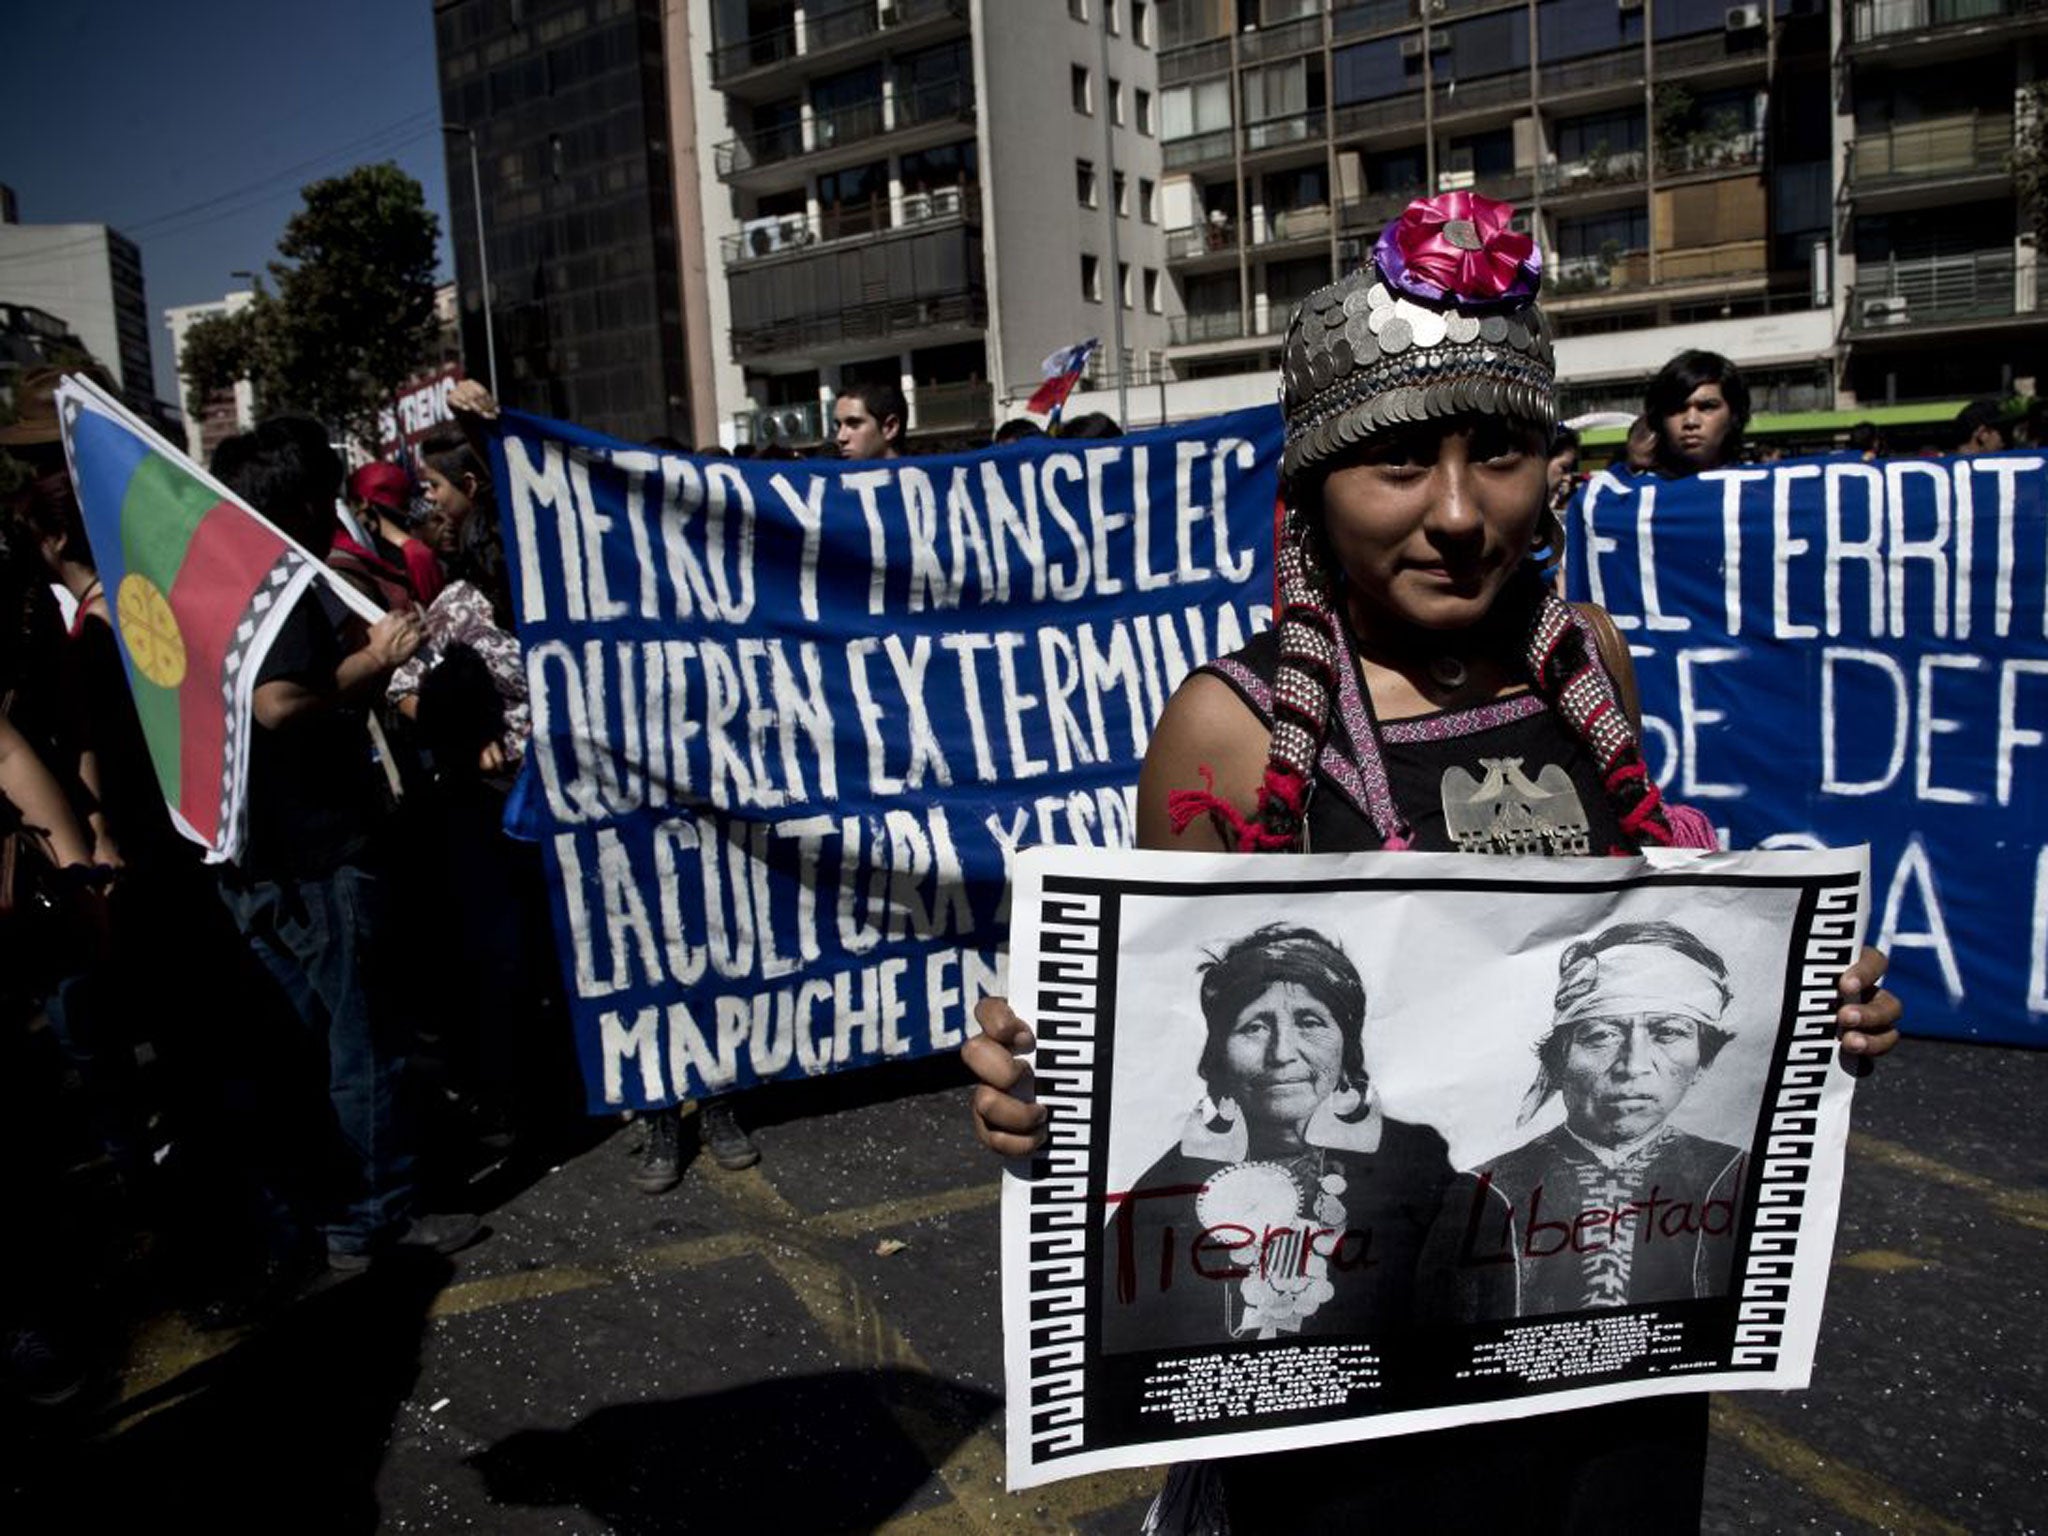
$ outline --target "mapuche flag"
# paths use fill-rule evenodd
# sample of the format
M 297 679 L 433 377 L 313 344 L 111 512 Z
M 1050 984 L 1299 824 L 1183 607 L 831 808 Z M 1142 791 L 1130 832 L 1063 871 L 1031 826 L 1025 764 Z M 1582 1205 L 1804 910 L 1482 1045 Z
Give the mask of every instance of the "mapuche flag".
M 1042 414 L 1057 411 L 1064 403 L 1084 371 L 1090 357 L 1100 343 L 1096 337 L 1051 353 L 1042 363 L 1043 382 L 1026 403 L 1025 410 Z
M 206 848 L 208 862 L 237 859 L 243 841 L 254 680 L 264 656 L 297 598 L 320 571 L 315 560 L 90 381 L 67 376 L 56 393 L 64 444 L 86 532 L 112 615 L 137 713 L 171 817 L 182 833 Z

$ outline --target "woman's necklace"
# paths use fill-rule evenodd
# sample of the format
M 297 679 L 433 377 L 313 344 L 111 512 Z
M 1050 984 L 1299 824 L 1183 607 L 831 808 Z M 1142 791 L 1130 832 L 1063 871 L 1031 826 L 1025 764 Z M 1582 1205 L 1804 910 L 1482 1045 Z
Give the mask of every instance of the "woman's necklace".
M 1469 677 L 1468 669 L 1462 658 L 1449 654 L 1440 654 L 1429 659 L 1426 664 L 1426 670 L 1430 679 L 1445 690 L 1454 691 L 1464 687 Z

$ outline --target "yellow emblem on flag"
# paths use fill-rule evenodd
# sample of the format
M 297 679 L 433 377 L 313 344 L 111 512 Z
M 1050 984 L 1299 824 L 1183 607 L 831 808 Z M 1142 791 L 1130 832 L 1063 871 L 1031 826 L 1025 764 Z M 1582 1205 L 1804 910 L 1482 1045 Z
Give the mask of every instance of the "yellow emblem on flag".
M 134 665 L 148 681 L 166 689 L 175 689 L 183 680 L 187 665 L 185 648 L 172 610 L 164 593 L 146 576 L 131 572 L 121 580 L 116 601 L 120 632 Z

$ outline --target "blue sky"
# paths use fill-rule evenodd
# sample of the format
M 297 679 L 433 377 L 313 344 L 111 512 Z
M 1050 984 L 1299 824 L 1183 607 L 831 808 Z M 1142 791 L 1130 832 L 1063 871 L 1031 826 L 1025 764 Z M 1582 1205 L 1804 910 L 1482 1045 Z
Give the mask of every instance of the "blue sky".
M 179 0 L 69 0 L 9 7 L 0 59 L 0 180 L 16 189 L 23 223 L 106 223 L 135 239 L 142 251 L 159 395 L 175 400 L 165 308 L 217 298 L 240 283 L 231 272 L 264 268 L 305 183 L 369 161 L 391 159 L 419 180 L 443 225 L 443 268 L 448 272 L 446 174 L 440 133 L 431 0 Z

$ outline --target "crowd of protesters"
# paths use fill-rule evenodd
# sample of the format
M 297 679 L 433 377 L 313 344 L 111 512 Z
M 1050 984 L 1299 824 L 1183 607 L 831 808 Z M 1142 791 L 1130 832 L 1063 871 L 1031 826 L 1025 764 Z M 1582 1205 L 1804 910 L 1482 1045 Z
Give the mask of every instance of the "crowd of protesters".
M 486 1233 L 460 1196 L 478 1170 L 575 1117 L 578 1095 L 537 850 L 503 834 L 504 811 L 531 731 L 526 688 L 481 426 L 497 406 L 474 382 L 453 392 L 458 422 L 426 437 L 414 463 L 345 466 L 318 422 L 277 416 L 218 445 L 211 472 L 384 613 L 371 623 L 316 582 L 287 617 L 254 685 L 246 847 L 234 863 L 209 869 L 171 823 L 129 694 L 109 612 L 64 464 L 51 371 L 24 377 L 0 445 L 17 469 L 0 541 L 0 926 L 13 962 L 0 975 L 6 1128 L 27 1239 L 48 1262 L 8 1266 L 0 1290 L 10 1392 L 54 1404 L 82 1390 L 119 1255 L 146 1233 L 166 1284 L 204 1324 L 240 1321 L 291 1300 L 320 1269 L 350 1273 L 407 1248 L 451 1253 Z M 1651 381 L 1623 457 L 1635 472 L 1680 477 L 1743 461 L 1752 403 L 1740 371 L 1715 353 L 1683 352 Z M 628 1182 L 656 1194 L 680 1181 L 689 1123 L 720 1166 L 744 1169 L 761 1156 L 730 1097 L 646 1115 Z M 906 452 L 907 401 L 895 384 L 850 384 L 835 404 L 833 447 L 845 459 L 890 459 Z M 1992 452 L 2042 432 L 1981 401 L 1957 417 L 1953 452 Z M 1551 444 L 1550 496 L 1560 510 L 1580 480 L 1580 437 L 1566 427 Z M 1116 437 L 1117 422 L 1094 412 L 1052 424 L 1059 437 Z M 1857 428 L 1846 450 L 1872 459 L 1887 452 L 1876 427 Z M 995 432 L 997 446 L 1045 433 L 1022 418 Z M 779 443 L 741 455 L 794 459 Z

